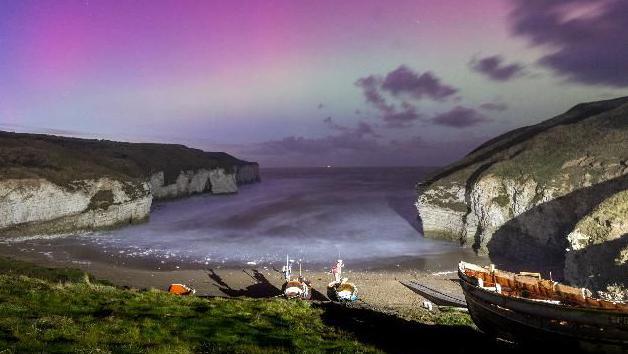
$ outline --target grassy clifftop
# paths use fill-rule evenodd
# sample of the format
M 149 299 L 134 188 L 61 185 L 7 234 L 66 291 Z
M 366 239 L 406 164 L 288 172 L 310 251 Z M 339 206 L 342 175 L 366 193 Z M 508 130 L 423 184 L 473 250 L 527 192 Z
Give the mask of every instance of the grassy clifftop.
M 449 180 L 465 184 L 474 173 L 493 173 L 499 176 L 510 177 L 524 175 L 533 175 L 541 182 L 550 182 L 563 176 L 563 168 L 572 168 L 571 173 L 586 169 L 590 173 L 603 172 L 611 169 L 622 170 L 628 163 L 628 97 L 611 100 L 580 104 L 560 115 L 535 125 L 517 129 L 490 140 L 478 147 L 464 158 L 437 172 L 423 183 L 424 188 L 434 184 L 446 184 Z M 578 178 L 583 175 L 576 173 Z
M 66 185 L 73 180 L 98 178 L 104 176 L 116 178 L 124 181 L 144 179 L 154 172 L 164 171 L 166 184 L 173 183 L 181 170 L 188 170 L 219 167 L 229 170 L 235 166 L 249 163 L 222 152 L 208 152 L 179 145 L 169 144 L 137 143 L 116 142 L 105 140 L 83 139 L 34 134 L 0 132 L 0 179 L 9 178 L 45 178 L 59 185 Z

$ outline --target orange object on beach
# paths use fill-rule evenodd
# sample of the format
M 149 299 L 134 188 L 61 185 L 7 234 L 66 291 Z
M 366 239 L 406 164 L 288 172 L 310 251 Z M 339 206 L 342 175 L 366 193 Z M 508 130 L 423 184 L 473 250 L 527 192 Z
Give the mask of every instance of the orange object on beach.
M 191 295 L 195 294 L 195 290 L 183 284 L 171 284 L 168 289 L 168 292 L 178 295 Z

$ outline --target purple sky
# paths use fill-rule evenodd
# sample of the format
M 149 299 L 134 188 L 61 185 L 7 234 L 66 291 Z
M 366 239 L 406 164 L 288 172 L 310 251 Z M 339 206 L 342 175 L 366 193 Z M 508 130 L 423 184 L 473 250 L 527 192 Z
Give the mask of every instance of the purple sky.
M 477 2 L 462 0 L 229 1 L 87 0 L 0 0 L 0 129 L 138 141 L 174 142 L 212 150 L 221 150 L 271 166 L 441 165 L 459 157 L 486 139 L 514 128 L 535 123 L 562 112 L 577 103 L 625 95 L 628 82 L 628 2 L 621 0 L 488 0 Z

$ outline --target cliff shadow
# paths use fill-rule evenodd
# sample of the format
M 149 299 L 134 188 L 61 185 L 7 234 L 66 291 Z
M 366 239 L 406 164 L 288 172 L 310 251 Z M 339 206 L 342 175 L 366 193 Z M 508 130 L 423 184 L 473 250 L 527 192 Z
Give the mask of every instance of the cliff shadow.
M 579 220 L 589 213 L 603 201 L 612 195 L 628 188 L 628 174 L 592 186 L 576 190 L 566 195 L 539 205 L 510 220 L 500 227 L 493 235 L 487 246 L 491 261 L 503 269 L 514 271 L 528 270 L 533 271 L 539 271 L 547 277 L 550 271 L 554 280 L 564 280 L 565 256 L 569 245 L 566 236 L 572 231 Z
M 255 269 L 250 273 L 243 269 L 242 271 L 246 274 L 250 276 L 255 283 L 252 284 L 243 289 L 234 289 L 223 280 L 213 269 L 208 269 L 208 276 L 215 284 L 221 292 L 230 297 L 240 297 L 263 298 L 267 298 L 282 295 L 281 290 L 271 284 L 268 280 L 262 273 Z
M 581 285 L 588 288 L 601 290 L 604 285 L 616 283 L 624 287 L 628 286 L 628 260 L 621 264 L 620 255 L 621 250 L 628 249 L 628 233 L 616 239 L 593 245 L 581 250 L 571 251 L 567 257 L 567 270 L 570 274 L 570 278 L 577 278 Z
M 420 218 L 417 213 L 417 210 L 411 202 L 411 200 L 404 196 L 396 197 L 387 197 L 387 203 L 390 208 L 401 217 L 413 228 L 419 233 L 423 236 L 423 231 L 422 222 Z

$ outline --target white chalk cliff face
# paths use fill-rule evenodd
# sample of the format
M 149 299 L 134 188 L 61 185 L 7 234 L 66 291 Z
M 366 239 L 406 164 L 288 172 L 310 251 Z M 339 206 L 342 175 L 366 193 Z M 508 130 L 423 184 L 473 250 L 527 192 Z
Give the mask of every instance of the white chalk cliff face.
M 175 183 L 164 185 L 164 172 L 154 173 L 147 181 L 137 182 L 124 182 L 109 178 L 78 180 L 63 187 L 41 178 L 0 180 L 0 236 L 55 234 L 106 228 L 144 221 L 149 217 L 152 200 L 184 197 L 199 193 L 221 194 L 238 192 L 238 183 L 251 183 L 259 180 L 257 164 L 234 167 L 231 173 L 222 168 L 181 171 Z
M 216 194 L 236 193 L 238 190 L 235 173 L 227 173 L 222 169 L 200 169 L 195 171 L 181 171 L 177 178 L 175 183 L 164 185 L 164 173 L 161 171 L 152 175 L 150 179 L 150 188 L 154 198 L 159 199 L 177 198 L 199 193 L 208 192 Z
M 628 286 L 628 120 L 628 98 L 578 106 L 566 113 L 543 123 L 508 133 L 485 144 L 460 161 L 437 174 L 429 180 L 419 184 L 416 205 L 426 237 L 441 238 L 455 241 L 489 255 L 491 261 L 501 267 L 516 271 L 529 270 L 539 271 L 578 285 L 600 290 L 610 286 L 622 288 Z
M 44 179 L 13 179 L 0 181 L 0 234 L 41 234 L 70 232 L 76 230 L 88 230 L 143 221 L 148 217 L 152 200 L 147 183 L 122 182 L 106 178 L 95 180 L 81 180 L 63 188 Z
M 132 143 L 37 134 L 27 134 L 0 131 L 0 236 L 6 236 L 67 233 L 104 228 L 143 221 L 148 218 L 153 200 L 184 197 L 199 193 L 224 194 L 237 192 L 239 184 L 259 182 L 258 164 L 241 160 L 224 152 L 209 152 L 176 144 Z

